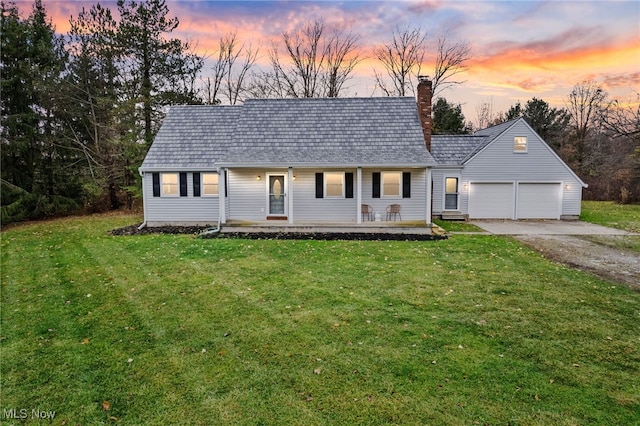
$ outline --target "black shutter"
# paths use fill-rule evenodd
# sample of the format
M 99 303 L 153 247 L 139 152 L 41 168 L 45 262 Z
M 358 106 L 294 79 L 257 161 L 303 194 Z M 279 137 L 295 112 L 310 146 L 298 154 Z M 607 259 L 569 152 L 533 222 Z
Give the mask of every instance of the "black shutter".
M 316 192 L 315 197 L 318 198 L 323 198 L 323 191 L 324 187 L 323 178 L 323 173 L 316 173 L 315 176 L 315 180 Z
M 228 174 L 226 168 L 224 171 L 224 184 L 225 182 L 224 191 L 224 196 L 227 197 L 228 195 Z
M 345 198 L 353 198 L 354 196 L 354 177 L 353 173 L 345 173 Z
M 194 197 L 200 197 L 201 195 L 200 174 L 201 173 L 193 173 L 193 193 Z
M 180 183 L 179 181 L 180 191 L 180 196 L 182 197 L 186 197 L 187 195 L 187 173 L 183 172 L 181 172 L 180 174 L 179 172 L 179 177 Z
M 372 190 L 373 188 L 372 197 L 375 198 L 380 198 L 380 189 L 381 173 L 379 172 L 373 172 L 372 175 Z
M 153 196 L 156 197 L 160 197 L 160 177 L 159 173 L 152 173 L 153 187 Z
M 411 198 L 411 173 L 409 172 L 403 172 L 402 177 L 403 184 L 402 197 L 405 198 Z

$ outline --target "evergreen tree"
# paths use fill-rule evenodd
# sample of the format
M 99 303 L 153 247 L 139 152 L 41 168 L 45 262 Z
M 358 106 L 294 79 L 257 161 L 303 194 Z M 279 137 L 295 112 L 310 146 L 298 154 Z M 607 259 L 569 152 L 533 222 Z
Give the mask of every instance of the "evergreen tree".
M 76 152 L 68 146 L 58 115 L 58 92 L 59 82 L 65 66 L 66 57 L 61 37 L 57 36 L 40 0 L 36 0 L 31 13 L 27 19 L 22 19 L 15 4 L 1 4 L 2 14 L 0 19 L 1 49 L 0 81 L 2 93 L 1 113 L 2 173 L 2 223 L 45 215 L 72 211 L 77 208 L 80 196 L 78 171 L 69 165 L 76 160 Z
M 168 9 L 164 0 L 143 0 L 139 2 L 118 0 L 117 4 L 121 19 L 118 26 L 118 43 L 123 54 L 123 70 L 128 77 L 126 81 L 127 98 L 133 102 L 128 106 L 133 109 L 137 103 L 142 104 L 141 119 L 143 126 L 139 136 L 149 147 L 164 115 L 163 107 L 173 104 L 186 104 L 201 103 L 197 96 L 195 85 L 198 73 L 203 65 L 203 59 L 194 54 L 189 53 L 189 45 L 177 39 L 165 39 L 166 35 L 171 33 L 179 24 L 178 18 L 168 18 Z
M 438 98 L 435 103 L 432 109 L 433 113 L 433 134 L 465 134 L 469 133 L 469 128 L 465 124 L 465 118 L 461 109 L 461 105 L 455 105 L 448 103 L 445 98 Z
M 556 148 L 560 147 L 561 141 L 569 123 L 570 117 L 564 109 L 551 108 L 549 104 L 545 101 L 534 97 L 526 103 L 524 109 L 519 102 L 508 110 L 505 116 L 506 121 L 511 120 L 522 116 L 532 128 L 547 142 Z

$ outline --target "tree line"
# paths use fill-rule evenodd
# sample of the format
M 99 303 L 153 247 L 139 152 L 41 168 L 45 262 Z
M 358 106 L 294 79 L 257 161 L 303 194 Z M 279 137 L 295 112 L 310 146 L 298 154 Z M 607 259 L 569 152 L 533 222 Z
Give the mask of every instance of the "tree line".
M 361 35 L 328 25 L 321 19 L 308 22 L 293 31 L 282 33 L 279 41 L 267 49 L 268 67 L 257 67 L 260 49 L 240 40 L 235 32 L 221 36 L 211 69 L 205 69 L 205 57 L 195 54 L 193 45 L 170 36 L 179 25 L 179 18 L 171 17 L 164 0 L 117 0 L 117 15 L 98 3 L 70 18 L 70 29 L 66 35 L 57 35 L 41 0 L 35 0 L 29 15 L 23 18 L 15 3 L 0 3 L 1 175 L 2 223 L 86 211 L 101 211 L 136 207 L 140 202 L 140 179 L 137 170 L 161 123 L 169 104 L 238 104 L 249 98 L 282 97 L 344 97 L 355 67 L 365 59 L 360 48 Z M 638 124 L 640 113 L 612 100 L 594 83 L 576 85 L 566 109 L 552 109 L 546 102 L 534 98 L 523 107 L 519 103 L 505 113 L 492 116 L 485 107 L 482 124 L 493 124 L 522 115 L 591 186 L 594 197 L 629 202 L 640 200 Z M 458 75 L 466 70 L 472 52 L 466 40 L 452 40 L 447 32 L 430 45 L 426 32 L 419 28 L 398 28 L 371 53 L 379 66 L 373 70 L 376 89 L 386 96 L 414 95 L 418 75 L 428 74 L 434 83 L 434 131 L 448 133 L 470 132 L 474 127 L 465 121 L 460 105 L 451 105 L 440 95 L 445 88 L 463 83 Z M 433 63 L 433 68 L 425 70 L 424 63 Z

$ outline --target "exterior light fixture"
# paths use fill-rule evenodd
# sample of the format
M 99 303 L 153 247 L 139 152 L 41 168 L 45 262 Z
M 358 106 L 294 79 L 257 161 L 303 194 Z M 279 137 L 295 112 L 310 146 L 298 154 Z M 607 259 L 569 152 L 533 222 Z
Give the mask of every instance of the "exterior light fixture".
M 259 174 L 256 179 L 258 181 L 262 180 L 261 179 L 261 177 Z

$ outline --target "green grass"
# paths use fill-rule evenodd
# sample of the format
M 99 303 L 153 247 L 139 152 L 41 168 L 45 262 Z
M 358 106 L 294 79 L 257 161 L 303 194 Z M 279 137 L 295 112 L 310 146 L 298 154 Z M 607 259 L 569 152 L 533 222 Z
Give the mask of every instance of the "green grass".
M 1 412 L 12 408 L 56 411 L 55 424 L 274 424 L 293 425 L 354 424 L 437 424 L 600 425 L 640 423 L 640 293 L 548 261 L 510 238 L 481 235 L 457 235 L 439 242 L 205 240 L 183 235 L 109 236 L 108 230 L 141 220 L 132 216 L 94 216 L 19 226 L 2 232 L 1 340 Z
M 449 232 L 484 232 L 482 229 L 468 222 L 460 221 L 452 221 L 446 220 L 434 219 L 434 223 Z
M 636 204 L 617 204 L 612 202 L 596 201 L 582 201 L 582 212 L 579 218 L 584 221 L 625 230 L 635 232 L 640 232 L 640 205 Z

